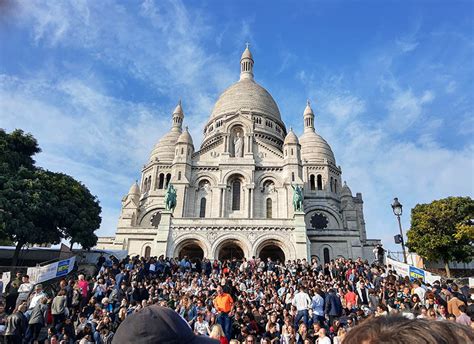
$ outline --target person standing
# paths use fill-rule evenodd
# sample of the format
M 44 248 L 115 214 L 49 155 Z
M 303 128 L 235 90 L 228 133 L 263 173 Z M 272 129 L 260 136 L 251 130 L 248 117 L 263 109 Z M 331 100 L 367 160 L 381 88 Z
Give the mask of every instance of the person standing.
M 305 287 L 301 284 L 299 288 L 299 292 L 295 296 L 292 303 L 297 309 L 297 313 L 294 324 L 295 329 L 299 328 L 299 323 L 302 318 L 304 323 L 308 327 L 308 309 L 312 306 L 312 302 L 309 296 L 305 291 Z
M 48 309 L 47 302 L 47 297 L 43 296 L 34 307 L 31 312 L 30 317 L 28 324 L 28 328 L 27 337 L 25 341 L 28 343 L 32 343 L 37 341 L 42 327 L 46 325 L 47 321 L 47 313 Z
M 342 304 L 340 299 L 336 294 L 334 290 L 335 289 L 330 289 L 327 294 L 326 296 L 325 303 L 325 312 L 328 317 L 329 321 L 329 324 L 331 327 L 334 320 L 342 315 Z
M 26 332 L 28 322 L 26 318 L 25 313 L 27 309 L 27 305 L 26 302 L 22 302 L 16 309 L 7 319 L 6 324 L 5 334 L 6 344 L 21 344 Z
M 325 320 L 324 313 L 324 298 L 320 289 L 321 288 L 315 288 L 315 293 L 312 299 L 312 305 L 313 313 L 316 317 L 321 326 L 322 324 L 323 326 Z
M 19 286 L 18 291 L 18 297 L 16 301 L 17 306 L 21 303 L 25 301 L 27 301 L 29 295 L 32 290 L 34 285 L 29 281 L 29 276 L 25 274 L 22 278 L 22 284 Z
M 224 292 L 222 287 L 220 284 L 217 288 L 217 295 L 213 301 L 214 307 L 218 313 L 217 321 L 221 326 L 224 332 L 227 339 L 230 340 L 231 334 L 231 327 L 232 323 L 229 314 L 231 312 L 234 302 L 230 294 Z
M 60 290 L 57 296 L 53 298 L 53 300 L 51 306 L 51 313 L 53 317 L 53 326 L 57 327 L 59 323 L 60 324 L 65 320 L 66 316 L 67 299 L 66 295 L 66 291 L 64 289 Z

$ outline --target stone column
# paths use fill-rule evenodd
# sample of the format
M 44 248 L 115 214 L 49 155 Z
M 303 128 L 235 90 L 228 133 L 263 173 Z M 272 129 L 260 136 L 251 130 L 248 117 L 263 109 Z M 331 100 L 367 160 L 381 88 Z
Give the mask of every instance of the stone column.
M 155 237 L 153 255 L 158 256 L 163 255 L 168 256 L 169 252 L 167 252 L 170 247 L 168 247 L 168 242 L 171 241 L 171 229 L 170 229 L 172 218 L 172 212 L 168 210 L 163 210 L 161 213 L 161 219 L 159 224 L 157 228 L 157 233 Z M 172 255 L 173 252 L 170 253 Z
M 294 223 L 295 227 L 294 232 L 294 243 L 296 254 L 295 259 L 301 259 L 305 258 L 308 260 L 310 257 L 310 251 L 309 253 L 310 247 L 309 240 L 307 236 L 305 220 L 305 213 L 301 211 L 297 212 L 295 210 L 294 217 Z

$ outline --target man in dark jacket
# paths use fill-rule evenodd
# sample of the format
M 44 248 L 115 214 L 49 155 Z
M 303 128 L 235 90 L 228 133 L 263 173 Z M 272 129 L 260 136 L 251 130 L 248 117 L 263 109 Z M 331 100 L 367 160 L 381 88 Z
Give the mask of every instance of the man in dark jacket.
M 7 318 L 5 333 L 6 344 L 21 344 L 26 332 L 28 320 L 24 315 L 27 309 L 27 302 L 23 302 L 17 307 L 16 311 Z
M 329 324 L 331 327 L 334 320 L 342 315 L 342 305 L 341 301 L 334 291 L 334 289 L 330 289 L 326 296 L 325 303 L 325 314 L 328 316 L 329 320 Z

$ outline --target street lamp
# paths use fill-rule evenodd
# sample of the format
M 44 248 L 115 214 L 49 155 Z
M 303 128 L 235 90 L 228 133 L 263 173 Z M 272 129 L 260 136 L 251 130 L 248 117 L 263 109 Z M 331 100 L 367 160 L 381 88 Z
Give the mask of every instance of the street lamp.
M 406 264 L 407 264 L 407 260 L 405 248 L 403 233 L 401 223 L 400 217 L 402 214 L 402 205 L 398 200 L 398 198 L 394 198 L 394 200 L 391 206 L 394 214 L 397 217 L 399 226 L 401 243 L 403 252 L 404 262 Z

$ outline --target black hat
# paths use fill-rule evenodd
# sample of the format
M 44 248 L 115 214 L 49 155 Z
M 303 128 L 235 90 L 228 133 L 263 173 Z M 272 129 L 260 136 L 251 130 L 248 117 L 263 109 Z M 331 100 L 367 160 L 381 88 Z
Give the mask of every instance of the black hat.
M 204 336 L 196 336 L 183 318 L 177 313 L 171 309 L 155 305 L 152 305 L 132 314 L 125 319 L 118 328 L 113 338 L 112 344 L 123 344 L 127 343 L 146 344 L 153 344 L 157 343 L 170 344 L 178 344 L 182 343 L 191 344 L 218 344 L 220 341 Z

